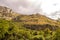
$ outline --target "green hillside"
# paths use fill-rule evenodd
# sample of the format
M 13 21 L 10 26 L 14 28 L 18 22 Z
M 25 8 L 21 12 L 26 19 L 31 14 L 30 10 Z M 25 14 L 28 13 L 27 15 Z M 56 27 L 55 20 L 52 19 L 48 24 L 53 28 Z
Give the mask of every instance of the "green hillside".
M 0 6 L 0 40 L 60 40 L 60 21 L 51 19 L 43 15 L 39 14 L 26 15 L 15 13 L 17 12 L 13 12 L 10 8 Z

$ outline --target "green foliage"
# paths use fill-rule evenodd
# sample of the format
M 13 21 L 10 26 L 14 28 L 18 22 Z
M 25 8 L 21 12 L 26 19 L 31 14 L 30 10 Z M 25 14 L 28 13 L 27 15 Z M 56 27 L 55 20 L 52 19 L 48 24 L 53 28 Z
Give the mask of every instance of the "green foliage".
M 54 40 L 60 40 L 60 28 L 56 30 L 56 32 Z
M 25 25 L 19 22 L 8 21 L 1 19 L 0 20 L 0 40 L 60 40 L 60 28 L 55 31 L 51 31 L 51 30 L 47 28 L 44 30 L 38 30 L 40 31 L 27 29 L 26 28 L 22 26 Z
M 8 21 L 4 20 L 0 20 L 0 39 L 4 37 L 4 35 L 8 30 L 9 26 Z

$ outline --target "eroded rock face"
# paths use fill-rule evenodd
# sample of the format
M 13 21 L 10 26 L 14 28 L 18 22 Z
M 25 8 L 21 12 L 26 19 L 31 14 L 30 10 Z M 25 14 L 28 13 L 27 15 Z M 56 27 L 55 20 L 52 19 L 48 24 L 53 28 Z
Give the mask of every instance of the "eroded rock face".
M 51 30 L 56 30 L 58 27 L 59 26 L 55 26 L 47 24 L 41 25 L 31 25 L 25 24 L 24 27 L 25 27 L 32 30 L 43 30 L 47 28 L 49 28 Z
M 10 10 L 9 8 L 0 6 L 0 12 L 7 12 L 5 11 L 10 12 L 11 12 L 11 8 Z
M 9 19 L 11 19 L 10 16 L 11 18 L 11 14 L 12 10 L 6 7 L 4 7 L 0 6 L 0 18 Z
M 15 17 L 16 17 L 17 13 L 13 12 L 12 9 L 6 7 L 0 6 L 0 18 L 7 19 L 5 20 L 10 20 Z

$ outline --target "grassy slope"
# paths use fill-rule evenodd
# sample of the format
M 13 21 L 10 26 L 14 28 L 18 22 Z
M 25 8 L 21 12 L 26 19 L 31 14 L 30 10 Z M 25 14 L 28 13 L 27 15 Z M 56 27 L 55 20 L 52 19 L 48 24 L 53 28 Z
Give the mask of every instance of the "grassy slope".
M 13 20 L 13 18 L 15 22 L 16 21 L 29 25 L 45 25 L 45 24 L 52 25 L 52 27 L 55 26 L 60 26 L 60 23 L 55 20 L 53 20 L 43 15 L 39 14 L 26 15 L 19 14 L 15 12 L 14 12 L 10 9 L 9 8 L 0 6 L 0 18 L 2 18 L 8 20 Z M 39 26 L 37 26 L 37 27 L 38 27 Z

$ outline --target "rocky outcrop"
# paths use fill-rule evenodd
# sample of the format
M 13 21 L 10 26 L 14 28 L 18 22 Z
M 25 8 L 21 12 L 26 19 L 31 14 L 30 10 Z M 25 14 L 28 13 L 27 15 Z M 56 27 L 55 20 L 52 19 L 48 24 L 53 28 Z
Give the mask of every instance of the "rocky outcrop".
M 6 7 L 0 6 L 0 18 L 7 19 L 5 20 L 10 20 L 17 16 L 18 14 L 12 11 L 12 9 Z
M 47 24 L 41 25 L 31 25 L 25 24 L 24 27 L 25 27 L 32 30 L 43 30 L 47 28 L 49 28 L 51 30 L 55 30 L 59 27 L 57 26 Z

